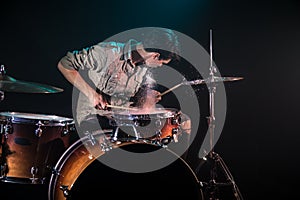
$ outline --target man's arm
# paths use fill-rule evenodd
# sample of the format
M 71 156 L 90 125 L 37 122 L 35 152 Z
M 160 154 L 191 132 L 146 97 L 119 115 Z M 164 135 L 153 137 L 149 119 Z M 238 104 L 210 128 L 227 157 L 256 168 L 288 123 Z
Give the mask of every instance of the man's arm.
M 107 103 L 100 93 L 99 95 L 86 81 L 85 81 L 77 70 L 73 69 L 68 69 L 63 66 L 61 62 L 59 62 L 57 66 L 59 70 L 68 81 L 80 91 L 88 98 L 95 108 L 99 109 L 103 109 L 106 108 Z

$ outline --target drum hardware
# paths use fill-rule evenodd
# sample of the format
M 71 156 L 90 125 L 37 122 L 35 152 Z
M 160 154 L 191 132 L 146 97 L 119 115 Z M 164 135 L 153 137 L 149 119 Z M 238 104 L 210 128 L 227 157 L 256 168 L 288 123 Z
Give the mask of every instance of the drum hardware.
M 61 133 L 61 137 L 68 135 L 70 132 L 74 132 L 75 130 L 76 129 L 72 126 L 69 126 L 72 124 L 64 123 L 66 124 L 62 124 L 64 128 L 63 129 Z M 42 128 L 40 128 L 47 125 L 45 124 L 41 121 L 37 121 L 39 122 L 35 125 L 39 127 L 35 130 L 35 134 L 37 137 L 41 137 L 43 132 Z
M 8 134 L 12 134 L 13 130 L 13 128 L 11 120 L 12 120 L 11 118 L 7 118 L 5 122 L 7 123 L 2 123 L 0 122 L 1 123 L 0 126 L 0 134 L 6 135 Z
M 58 170 L 53 166 L 47 166 L 50 170 L 51 168 L 51 174 L 58 176 L 61 175 L 59 170 Z
M 177 115 L 171 119 L 171 124 L 174 125 L 181 124 L 181 119 L 180 115 L 175 114 Z
M 152 143 L 162 147 L 167 147 L 169 143 L 170 144 L 173 140 L 174 143 L 177 143 L 178 142 L 178 138 L 179 130 L 178 128 L 172 128 L 171 133 L 171 135 L 164 137 L 162 137 L 162 133 L 163 132 L 159 131 L 155 134 L 156 139 Z
M 61 185 L 60 184 L 59 189 L 63 191 L 64 198 L 65 197 L 67 198 L 70 197 L 70 190 L 68 188 L 70 187 L 65 185 Z
M 138 141 L 140 138 L 140 134 L 137 132 L 136 127 L 138 125 L 132 124 L 119 124 L 121 125 L 117 125 L 117 127 L 113 128 L 113 139 L 112 137 L 111 142 L 115 142 L 113 143 L 117 142 L 115 143 L 119 144 L 122 142 L 119 139 L 119 135 L 120 127 L 124 128 L 128 127 L 132 128 L 133 132 L 135 136 L 135 139 L 132 139 Z M 129 135 L 131 135 L 130 133 Z
M 8 119 L 6 124 L 1 124 L 1 134 L 3 134 L 5 135 L 6 138 L 8 134 L 12 134 L 13 132 L 13 128 L 11 120 L 12 119 Z
M 5 96 L 3 91 L 0 91 L 0 101 L 3 101 L 4 100 L 4 96 Z
M 13 132 L 13 127 L 10 121 L 9 123 L 5 125 L 4 130 L 5 128 L 5 135 L 10 134 L 14 133 Z
M 223 160 L 220 155 L 214 152 L 214 140 L 213 142 L 214 135 L 215 123 L 216 119 L 214 110 L 215 104 L 215 95 L 217 87 L 217 82 L 230 81 L 240 80 L 243 78 L 226 77 L 228 78 L 217 77 L 213 74 L 217 72 L 217 69 L 213 63 L 212 52 L 212 30 L 210 30 L 210 61 L 209 76 L 206 81 L 202 80 L 198 80 L 190 82 L 190 84 L 199 84 L 206 83 L 208 88 L 209 94 L 209 112 L 210 116 L 207 119 L 209 132 L 210 144 L 210 151 L 207 156 L 213 162 L 212 166 L 210 170 L 210 179 L 207 183 L 202 181 L 202 185 L 208 189 L 209 200 L 219 200 L 217 193 L 218 187 L 222 186 L 231 185 L 233 191 L 234 197 L 238 200 L 243 200 L 242 196 L 228 168 Z M 220 168 L 225 176 L 227 182 L 223 183 L 216 183 L 217 171 L 218 166 Z M 200 167 L 200 164 L 196 169 L 196 173 L 198 173 Z M 202 158 L 207 161 L 206 157 Z
M 152 143 L 159 146 L 166 147 L 167 147 L 167 146 L 172 140 L 173 139 L 169 136 L 168 136 L 164 138 L 162 138 L 162 133 L 161 131 L 157 131 L 155 134 L 155 139 Z
M 4 163 L 0 165 L 0 179 L 6 178 L 5 177 L 5 175 L 8 169 L 7 168 L 7 163 Z
M 119 139 L 120 127 L 121 129 L 121 130 L 126 128 L 127 127 L 128 127 L 133 130 L 134 135 L 135 139 L 131 139 L 138 141 L 141 137 L 136 128 L 137 126 L 141 126 L 145 125 L 145 120 L 143 123 L 141 120 L 137 119 L 133 119 L 132 122 L 134 123 L 128 123 L 118 120 L 116 120 L 110 119 L 109 122 L 114 128 L 113 129 L 113 134 L 112 132 L 113 137 L 111 138 L 111 142 L 119 144 L 122 142 Z M 127 129 L 126 134 L 128 131 Z M 131 135 L 130 133 L 129 135 Z
M 65 123 L 65 125 L 61 134 L 61 137 L 63 137 L 67 135 L 76 131 L 75 128 L 72 123 Z
M 109 140 L 105 140 L 107 141 L 101 143 L 100 146 L 101 150 L 104 152 L 108 152 L 108 151 L 112 150 L 112 145 L 110 145 Z
M 30 170 L 30 172 L 32 176 L 32 177 L 28 179 L 30 179 L 32 184 L 37 184 L 39 183 L 44 184 L 44 182 L 45 178 L 39 179 L 37 176 L 38 171 L 38 167 L 36 167 L 32 166 Z
M 179 132 L 179 129 L 177 128 L 173 128 L 172 131 L 172 136 L 174 140 L 175 143 L 179 142 L 178 141 L 178 136 L 177 136 Z
M 107 151 L 111 150 L 113 145 L 110 143 L 114 140 L 110 139 L 110 140 L 106 138 L 106 137 L 103 133 L 103 138 L 102 136 L 101 141 L 97 141 L 95 137 L 94 136 L 96 132 L 97 134 L 97 131 L 89 132 L 91 131 L 86 131 L 85 134 L 92 146 L 98 145 L 103 152 L 107 152 Z
M 171 140 L 175 137 L 171 137 L 169 136 L 165 138 L 164 138 L 159 141 L 154 142 L 154 144 L 157 144 L 158 145 L 166 148 L 169 143 L 173 141 Z M 176 138 L 177 140 L 177 137 Z
M 35 130 L 35 135 L 39 138 L 40 138 L 43 132 L 43 129 L 42 131 L 41 126 L 45 125 L 40 121 L 39 120 L 37 124 L 35 124 L 39 127 Z
M 89 140 L 93 146 L 97 144 L 95 143 L 98 143 L 95 139 L 93 135 L 88 131 L 85 132 L 86 137 L 87 135 Z
M 61 135 L 62 137 L 69 134 L 70 130 L 68 128 L 64 128 L 64 130 L 63 130 Z

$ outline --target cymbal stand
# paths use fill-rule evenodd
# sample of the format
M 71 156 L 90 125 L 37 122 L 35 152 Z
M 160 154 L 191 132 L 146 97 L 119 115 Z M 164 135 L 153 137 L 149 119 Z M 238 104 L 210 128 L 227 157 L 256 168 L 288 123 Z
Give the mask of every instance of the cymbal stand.
M 7 169 L 7 162 L 6 157 L 8 146 L 6 141 L 7 139 L 7 135 L 5 129 L 6 125 L 1 124 L 0 127 L 0 147 L 1 151 L 0 158 L 0 180 L 4 179 Z M 0 73 L 1 79 L 4 74 L 5 76 L 5 70 L 4 65 L 1 65 L 0 68 Z M 0 101 L 1 103 L 4 99 L 4 93 L 1 89 L 1 84 L 0 87 Z
M 214 152 L 214 138 L 215 120 L 216 122 L 215 113 L 215 95 L 217 87 L 217 81 L 214 81 L 215 75 L 213 75 L 217 72 L 217 68 L 213 65 L 212 50 L 212 30 L 210 30 L 210 60 L 209 77 L 207 81 L 206 80 L 209 93 L 209 110 L 211 116 L 207 117 L 208 121 L 208 126 L 210 137 L 210 151 L 208 154 L 208 158 L 212 160 L 212 166 L 210 170 L 210 180 L 206 183 L 201 184 L 209 189 L 209 200 L 219 200 L 217 193 L 219 186 L 224 186 L 231 185 L 233 190 L 234 197 L 238 200 L 242 200 L 243 199 L 237 186 L 228 168 L 223 160 L 220 155 Z M 224 174 L 225 177 L 228 182 L 224 183 L 216 183 L 217 172 L 217 168 L 220 168 Z M 196 167 L 199 168 L 200 166 Z M 198 171 L 198 169 L 195 170 Z
M 2 80 L 2 78 L 5 74 L 6 73 L 4 65 L 1 65 L 0 68 L 0 73 L 1 79 L 0 80 Z M 4 91 L 1 90 L 1 84 L 0 86 L 0 102 L 4 100 Z

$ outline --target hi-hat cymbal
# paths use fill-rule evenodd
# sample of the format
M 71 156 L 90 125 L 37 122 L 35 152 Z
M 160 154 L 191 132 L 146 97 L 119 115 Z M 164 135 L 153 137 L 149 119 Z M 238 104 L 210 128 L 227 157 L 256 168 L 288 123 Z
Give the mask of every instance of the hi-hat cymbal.
M 184 83 L 187 85 L 193 85 L 204 84 L 208 84 L 220 82 L 229 82 L 241 80 L 244 78 L 242 77 L 225 77 L 211 76 L 213 77 L 209 77 L 205 79 L 199 79 L 191 81 L 188 81 Z
M 37 83 L 24 81 L 17 80 L 9 76 L 0 74 L 0 91 L 8 92 L 25 93 L 54 93 L 61 92 L 64 90 L 63 89 L 51 86 L 44 84 Z

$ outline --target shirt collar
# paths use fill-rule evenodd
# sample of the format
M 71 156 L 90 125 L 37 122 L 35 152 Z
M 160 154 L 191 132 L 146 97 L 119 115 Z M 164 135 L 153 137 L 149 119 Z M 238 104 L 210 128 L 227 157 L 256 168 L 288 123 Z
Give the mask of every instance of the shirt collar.
M 121 57 L 120 56 L 120 60 L 124 60 L 130 62 L 128 63 L 132 64 L 133 56 L 132 52 L 135 50 L 136 50 L 136 46 L 141 43 L 133 39 L 129 39 L 131 40 L 128 40 L 128 42 L 126 42 L 123 49 L 123 53 Z

